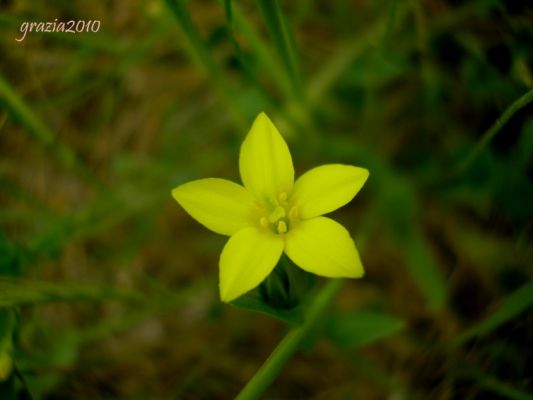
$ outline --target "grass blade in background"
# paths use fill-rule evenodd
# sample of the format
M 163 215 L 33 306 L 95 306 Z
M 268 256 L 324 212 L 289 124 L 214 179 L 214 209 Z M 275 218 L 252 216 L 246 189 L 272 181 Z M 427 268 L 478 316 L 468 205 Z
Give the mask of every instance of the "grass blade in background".
M 292 85 L 293 94 L 296 100 L 304 103 L 303 94 L 303 82 L 301 70 L 299 64 L 299 59 L 297 55 L 293 36 L 283 13 L 280 8 L 278 0 L 258 0 L 258 5 L 263 15 L 265 22 L 280 56 L 284 64 Z
M 494 330 L 500 326 L 516 317 L 533 306 L 533 284 L 529 283 L 521 287 L 506 297 L 498 308 L 490 315 L 485 319 L 467 330 L 458 336 L 455 341 L 456 344 L 463 343 L 475 337 L 482 336 Z
M 3 104 L 13 118 L 26 128 L 26 132 L 38 143 L 50 151 L 53 155 L 65 169 L 73 169 L 88 182 L 99 185 L 99 180 L 93 172 L 83 164 L 74 152 L 69 147 L 57 140 L 55 133 L 37 116 L 2 76 L 0 76 L 0 104 Z
M 72 150 L 62 144 L 57 142 L 55 134 L 44 124 L 42 120 L 38 118 L 30 108 L 1 75 L 0 78 L 0 100 L 12 116 L 16 120 L 25 127 L 29 135 L 37 142 L 47 148 L 52 149 L 53 153 L 66 168 L 73 167 L 76 162 L 76 157 Z
M 457 373 L 459 377 L 470 379 L 474 381 L 482 387 L 506 399 L 517 400 L 533 400 L 533 394 L 527 393 L 523 389 L 519 389 L 481 371 L 474 369 L 460 369 Z
M 222 72 L 211 55 L 202 39 L 186 5 L 184 0 L 164 0 L 175 19 L 185 39 L 186 46 L 189 54 L 194 62 L 201 68 L 208 78 L 211 84 L 216 91 L 221 100 L 225 103 L 239 129 L 244 132 L 248 127 L 247 119 L 243 115 L 238 105 L 235 101 L 234 95 L 227 84 Z
M 533 101 L 533 89 L 531 89 L 511 104 L 498 118 L 494 123 L 483 135 L 481 139 L 458 166 L 456 172 L 461 173 L 465 171 L 476 158 L 483 149 L 486 148 L 491 141 L 502 128 L 512 117 L 513 115 Z
M 260 36 L 252 23 L 241 10 L 238 3 L 233 2 L 231 7 L 233 20 L 235 27 L 248 43 L 250 52 L 256 60 L 258 67 L 257 73 L 265 73 L 269 74 L 286 98 L 291 98 L 292 94 L 292 84 L 290 79 L 277 56 L 264 42 Z
M 395 316 L 369 310 L 360 310 L 352 313 L 345 313 L 333 316 L 326 325 L 326 331 L 327 335 L 334 344 L 342 348 L 356 348 L 388 337 L 395 334 L 400 331 L 405 327 L 405 322 L 401 319 Z
M 54 283 L 36 282 L 20 279 L 0 277 L 0 307 L 12 307 L 16 306 L 40 303 L 61 302 L 92 301 L 97 302 L 113 300 L 133 301 L 137 301 L 141 299 L 140 295 L 132 291 L 105 287 L 75 284 L 69 283 Z

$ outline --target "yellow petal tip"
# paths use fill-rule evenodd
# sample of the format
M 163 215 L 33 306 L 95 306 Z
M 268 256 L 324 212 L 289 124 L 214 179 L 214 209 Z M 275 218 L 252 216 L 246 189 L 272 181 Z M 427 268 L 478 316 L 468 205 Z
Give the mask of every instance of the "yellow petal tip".
M 265 112 L 263 111 L 261 111 L 256 118 L 264 118 L 269 119 L 269 118 Z
M 226 295 L 221 292 L 220 293 L 220 300 L 225 303 L 229 303 L 234 299 Z
M 349 277 L 352 278 L 356 279 L 364 277 L 365 273 L 365 271 L 363 270 L 359 270 L 361 271 L 357 271 L 353 276 Z
M 230 290 L 228 287 L 224 288 L 223 289 L 222 284 L 220 284 L 219 289 L 219 296 L 221 301 L 225 303 L 229 303 L 235 300 L 243 294 L 235 294 L 235 291 Z
M 179 202 L 178 198 L 179 196 L 179 191 L 180 187 L 179 186 L 172 189 L 171 194 L 174 199 Z

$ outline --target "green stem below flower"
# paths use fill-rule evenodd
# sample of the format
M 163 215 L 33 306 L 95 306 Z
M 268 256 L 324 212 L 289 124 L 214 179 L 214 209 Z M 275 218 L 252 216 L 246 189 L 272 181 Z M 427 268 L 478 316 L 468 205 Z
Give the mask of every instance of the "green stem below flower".
M 305 321 L 301 326 L 291 329 L 288 333 L 275 349 L 257 372 L 238 395 L 236 400 L 249 400 L 258 399 L 273 382 L 282 370 L 285 365 L 298 350 L 304 340 L 317 324 L 320 318 L 336 294 L 342 286 L 344 280 L 336 279 L 328 282 L 322 289 L 314 299 L 307 311 Z

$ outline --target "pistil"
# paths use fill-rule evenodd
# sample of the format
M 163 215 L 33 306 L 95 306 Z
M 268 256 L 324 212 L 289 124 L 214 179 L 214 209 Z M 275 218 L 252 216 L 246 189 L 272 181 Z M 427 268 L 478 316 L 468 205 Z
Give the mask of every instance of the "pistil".
M 298 220 L 298 215 L 297 208 L 293 206 L 289 208 L 288 196 L 286 192 L 281 192 L 271 206 L 272 207 L 267 208 L 267 212 L 260 218 L 259 222 L 261 227 L 269 230 L 276 234 L 281 235 L 287 233 Z

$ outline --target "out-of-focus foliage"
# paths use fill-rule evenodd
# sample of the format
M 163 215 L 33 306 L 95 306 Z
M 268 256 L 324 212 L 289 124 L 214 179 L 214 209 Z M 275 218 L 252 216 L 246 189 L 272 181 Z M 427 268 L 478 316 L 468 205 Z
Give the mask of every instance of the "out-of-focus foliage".
M 518 108 L 490 141 L 471 157 L 484 135 L 509 106 L 533 89 L 533 7 L 526 1 L 497 0 L 447 1 L 279 1 L 281 15 L 272 14 L 264 1 L 113 0 L 108 2 L 0 0 L 0 319 L 0 360 L 7 352 L 14 362 L 11 374 L 0 385 L 0 398 L 104 398 L 221 399 L 234 397 L 283 336 L 288 325 L 267 316 L 220 303 L 217 296 L 218 256 L 225 241 L 192 221 L 173 201 L 169 190 L 188 180 L 213 176 L 237 180 L 239 145 L 255 115 L 266 110 L 289 142 L 298 173 L 325 163 L 345 163 L 370 169 L 370 180 L 354 201 L 331 216 L 348 227 L 359 247 L 366 272 L 364 279 L 347 282 L 303 354 L 292 359 L 266 397 L 271 398 L 531 399 L 532 328 L 533 105 Z M 79 34 L 31 32 L 19 43 L 22 22 L 57 20 L 101 20 L 100 32 Z M 294 323 L 299 314 L 266 309 L 260 303 L 243 305 Z M 287 36 L 271 35 L 277 21 L 285 27 Z

